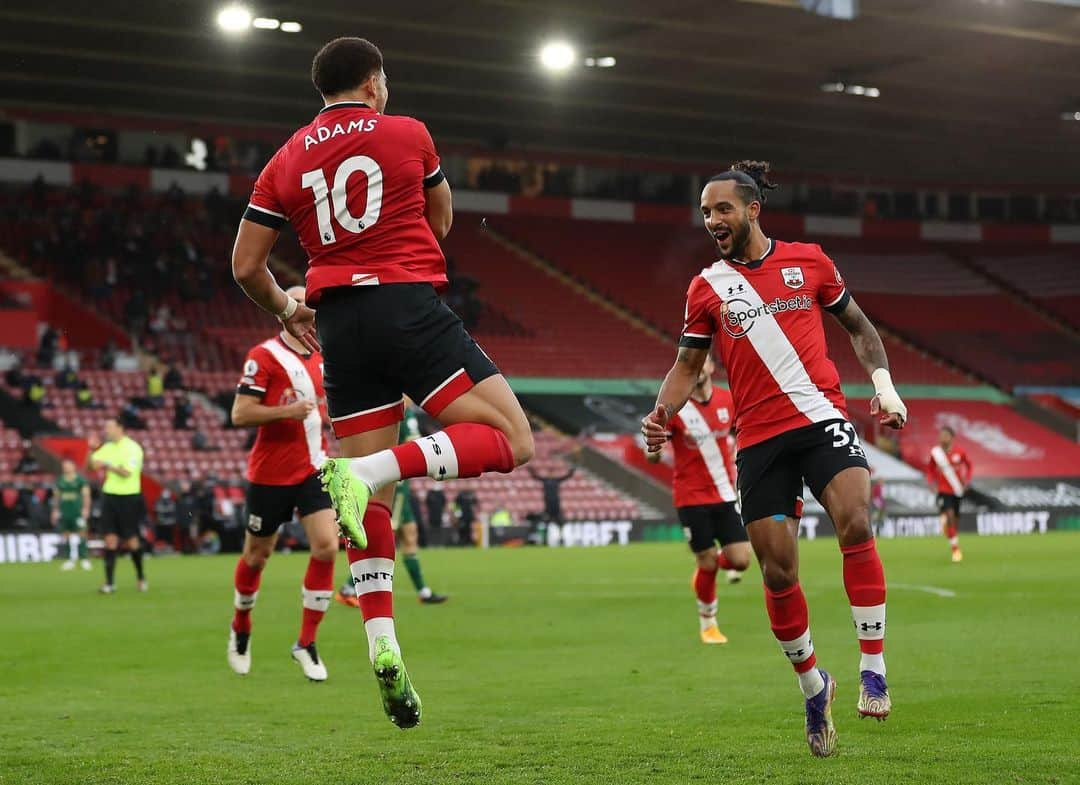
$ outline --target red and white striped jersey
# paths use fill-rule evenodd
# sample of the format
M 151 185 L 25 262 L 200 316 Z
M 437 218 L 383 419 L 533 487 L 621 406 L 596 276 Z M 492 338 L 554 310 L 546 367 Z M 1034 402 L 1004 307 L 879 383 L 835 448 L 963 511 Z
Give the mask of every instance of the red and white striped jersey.
M 692 280 L 687 296 L 686 319 L 680 346 L 707 349 L 715 340 L 730 383 L 738 425 L 737 439 L 739 450 L 812 423 L 847 418 L 845 401 L 836 368 L 828 357 L 821 311 L 842 312 L 850 299 L 839 271 L 818 245 L 770 240 L 768 251 L 761 258 L 748 263 L 719 260 Z
M 425 218 L 425 190 L 445 180 L 432 138 L 422 122 L 406 116 L 381 114 L 359 102 L 347 101 L 325 106 L 311 123 L 299 129 L 274 155 L 258 177 L 244 218 L 277 230 L 289 221 L 309 259 L 306 302 L 314 307 L 325 288 L 428 281 L 441 290 L 447 283 L 444 255 Z
M 947 453 L 940 445 L 935 445 L 931 450 L 926 469 L 928 481 L 940 493 L 963 496 L 972 475 L 972 465 L 966 453 L 954 444 Z
M 321 353 L 302 355 L 287 346 L 280 336 L 257 345 L 248 352 L 236 393 L 255 396 L 266 406 L 282 406 L 304 398 L 318 403 L 303 421 L 291 419 L 279 420 L 259 426 L 256 441 L 249 456 L 247 478 L 250 482 L 268 485 L 294 485 L 303 482 L 325 462 L 327 445 L 321 411 L 325 405 Z
M 736 501 L 735 471 L 730 434 L 734 418 L 734 408 L 730 392 L 714 386 L 711 398 L 703 403 L 692 399 L 672 418 L 669 427 L 674 454 L 673 496 L 676 507 L 716 504 Z

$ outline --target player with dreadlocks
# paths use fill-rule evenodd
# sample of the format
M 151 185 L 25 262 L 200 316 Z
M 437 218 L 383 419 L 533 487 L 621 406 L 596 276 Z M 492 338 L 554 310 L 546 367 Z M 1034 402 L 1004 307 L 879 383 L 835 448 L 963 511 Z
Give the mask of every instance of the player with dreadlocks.
M 795 670 L 806 701 L 806 737 L 813 755 L 832 756 L 838 742 L 830 711 L 837 684 L 829 673 L 818 667 L 809 628 L 807 604 L 799 583 L 797 539 L 804 481 L 835 523 L 843 562 L 843 575 L 861 651 L 858 714 L 883 719 L 891 710 L 883 657 L 886 582 L 870 524 L 870 476 L 865 455 L 847 412 L 838 374 L 827 352 L 821 311 L 829 311 L 849 332 L 855 352 L 876 386 L 870 412 L 888 427 L 903 428 L 907 412 L 891 381 L 886 354 L 878 333 L 850 295 L 836 266 L 818 245 L 777 241 L 766 236 L 760 222 L 767 191 L 775 187 L 769 180 L 767 162 L 742 161 L 707 181 L 700 204 L 705 226 L 718 248 L 720 258 L 690 283 L 679 353 L 659 392 L 655 410 L 643 419 L 642 431 L 650 450 L 660 450 L 670 436 L 670 420 L 687 403 L 714 341 L 729 376 L 737 430 L 737 477 L 742 517 L 764 577 L 766 606 L 774 634 Z

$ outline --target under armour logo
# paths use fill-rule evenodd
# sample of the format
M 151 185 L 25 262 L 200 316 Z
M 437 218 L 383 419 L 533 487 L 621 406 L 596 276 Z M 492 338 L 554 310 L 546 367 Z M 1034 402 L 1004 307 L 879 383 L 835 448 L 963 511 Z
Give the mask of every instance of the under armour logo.
M 744 285 L 740 283 L 735 287 L 728 287 L 727 294 L 730 296 L 734 295 L 736 292 L 740 294 L 744 293 Z
M 795 651 L 786 651 L 785 653 L 787 657 L 791 660 L 799 660 L 803 659 L 806 653 L 806 649 L 801 648 Z
M 858 629 L 863 632 L 880 631 L 884 628 L 884 622 L 877 622 L 871 623 L 867 622 L 863 622 L 857 625 Z
M 330 242 L 332 238 L 330 234 L 331 233 L 324 233 L 323 238 L 326 242 Z
M 438 470 L 438 479 L 442 479 L 446 476 L 447 471 L 445 466 L 440 466 Z

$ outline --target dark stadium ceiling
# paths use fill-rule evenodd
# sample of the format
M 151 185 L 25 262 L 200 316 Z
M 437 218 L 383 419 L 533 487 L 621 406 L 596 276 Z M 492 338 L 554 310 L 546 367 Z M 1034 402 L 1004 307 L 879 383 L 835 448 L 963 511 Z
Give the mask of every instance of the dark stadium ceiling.
M 0 105 L 225 121 L 291 130 L 311 117 L 320 105 L 307 77 L 311 57 L 320 44 L 337 35 L 362 35 L 383 48 L 391 85 L 390 111 L 418 116 L 440 142 L 716 163 L 740 157 L 769 157 L 783 170 L 962 183 L 1080 183 L 1080 123 L 1061 120 L 1062 111 L 1080 109 L 1080 8 L 1021 0 L 861 0 L 859 19 L 842 23 L 799 10 L 797 0 L 604 0 L 600 2 L 521 0 L 362 2 L 330 0 L 308 3 L 249 0 L 256 15 L 299 20 L 304 28 L 298 35 L 260 29 L 229 38 L 213 22 L 220 5 L 203 0 L 63 2 L 59 0 L 16 0 L 0 5 Z M 557 77 L 539 70 L 536 53 L 544 40 L 559 34 L 576 44 L 582 56 L 615 56 L 615 68 L 579 68 Z M 877 100 L 820 90 L 825 80 L 854 81 L 881 89 Z

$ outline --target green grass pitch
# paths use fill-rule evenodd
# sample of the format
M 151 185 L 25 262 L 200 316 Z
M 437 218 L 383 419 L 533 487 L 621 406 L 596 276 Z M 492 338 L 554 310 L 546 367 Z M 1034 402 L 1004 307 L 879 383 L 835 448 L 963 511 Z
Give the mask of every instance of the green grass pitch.
M 244 679 L 228 671 L 224 654 L 231 608 L 234 556 L 149 560 L 150 594 L 137 594 L 129 559 L 118 564 L 118 594 L 99 597 L 100 571 L 61 573 L 57 564 L 0 566 L 0 784 L 347 785 L 730 783 L 791 784 L 1080 783 L 1080 535 L 1054 534 L 1038 537 L 964 538 L 966 562 L 952 565 L 943 539 L 883 541 L 880 546 L 890 584 L 887 654 L 895 714 L 884 724 L 855 718 L 858 657 L 834 540 L 802 543 L 802 570 L 819 660 L 840 682 L 834 714 L 841 739 L 838 758 L 813 760 L 804 743 L 801 693 L 768 628 L 756 566 L 740 586 L 719 586 L 721 627 L 732 642 L 709 648 L 698 642 L 689 553 L 678 543 L 566 550 L 428 551 L 424 569 L 435 587 L 454 596 L 445 607 L 418 606 L 398 570 L 398 629 L 411 675 L 424 700 L 424 722 L 417 730 L 399 731 L 382 716 L 358 611 L 334 604 L 323 624 L 319 644 L 331 676 L 326 684 L 307 683 L 287 655 L 300 621 L 299 585 L 307 554 L 275 555 L 263 582 L 254 616 L 252 673 Z

